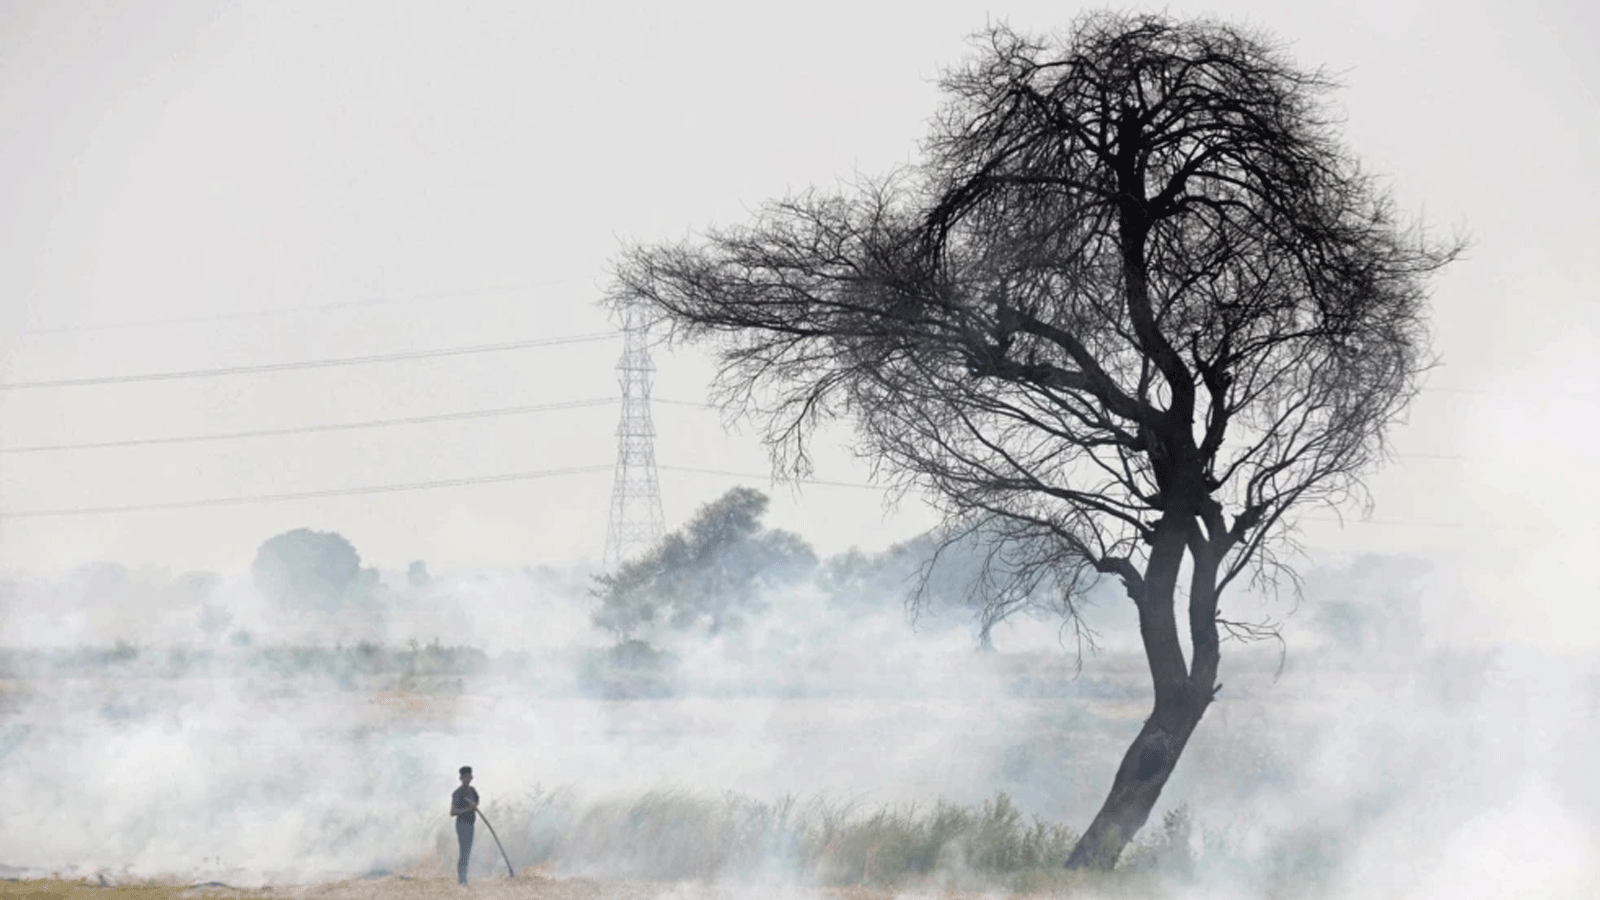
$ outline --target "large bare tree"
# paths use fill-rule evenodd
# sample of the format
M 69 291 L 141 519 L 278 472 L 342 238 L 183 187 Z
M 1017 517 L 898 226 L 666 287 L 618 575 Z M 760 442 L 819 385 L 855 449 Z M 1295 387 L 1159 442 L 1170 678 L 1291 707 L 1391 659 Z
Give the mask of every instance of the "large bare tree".
M 726 409 L 760 423 L 779 466 L 805 471 L 807 438 L 818 424 L 841 416 L 856 426 L 860 449 L 896 487 L 924 491 L 957 528 L 977 522 L 1011 548 L 1003 568 L 1016 583 L 1079 586 L 1090 576 L 1119 578 L 1136 608 L 1153 687 L 1153 709 L 1118 766 L 1107 798 L 1066 864 L 1109 868 L 1146 821 L 1181 752 L 1218 690 L 1219 638 L 1230 633 L 1218 597 L 1242 578 L 1273 579 L 1297 509 L 1359 496 L 1361 476 L 1385 456 L 1384 431 L 1404 412 L 1430 359 L 1425 314 L 1428 279 L 1460 249 L 1397 219 L 1390 199 L 1345 150 L 1325 105 L 1331 82 L 1294 64 L 1265 38 L 1220 22 L 1094 13 L 1056 39 L 1035 39 L 999 25 L 981 34 L 974 57 L 943 77 L 946 97 L 918 167 L 830 195 L 811 193 L 767 205 L 749 225 L 713 231 L 698 241 L 629 248 L 618 264 L 613 303 L 644 303 L 678 340 L 711 340 L 722 361 L 716 388 Z

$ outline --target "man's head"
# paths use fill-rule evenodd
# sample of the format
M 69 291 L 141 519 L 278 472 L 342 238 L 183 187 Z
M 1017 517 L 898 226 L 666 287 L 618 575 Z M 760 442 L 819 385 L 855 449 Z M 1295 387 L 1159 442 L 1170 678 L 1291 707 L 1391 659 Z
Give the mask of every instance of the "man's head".
M 462 766 L 459 771 L 461 782 L 464 784 L 469 784 L 473 778 L 471 766 Z

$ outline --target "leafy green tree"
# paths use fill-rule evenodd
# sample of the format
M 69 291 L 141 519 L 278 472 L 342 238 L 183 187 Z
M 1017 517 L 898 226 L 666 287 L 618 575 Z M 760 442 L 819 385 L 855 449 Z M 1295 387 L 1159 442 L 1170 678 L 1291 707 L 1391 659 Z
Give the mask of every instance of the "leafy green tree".
M 408 585 L 413 588 L 424 588 L 432 584 L 432 577 L 424 561 L 416 560 L 409 564 L 406 575 Z
M 270 538 L 261 545 L 252 564 L 252 577 L 259 590 L 286 608 L 334 611 L 369 585 L 370 577 L 364 578 L 359 555 L 351 542 L 338 533 L 298 529 Z
M 763 528 L 761 522 L 770 500 L 763 492 L 740 486 L 700 508 L 686 526 L 667 535 L 645 555 L 598 579 L 591 593 L 599 602 L 592 621 L 622 642 L 652 634 L 702 632 L 710 636 L 740 627 L 750 615 L 764 610 L 763 589 L 776 584 L 790 583 L 810 572 L 817 564 L 816 554 L 800 537 L 785 531 Z

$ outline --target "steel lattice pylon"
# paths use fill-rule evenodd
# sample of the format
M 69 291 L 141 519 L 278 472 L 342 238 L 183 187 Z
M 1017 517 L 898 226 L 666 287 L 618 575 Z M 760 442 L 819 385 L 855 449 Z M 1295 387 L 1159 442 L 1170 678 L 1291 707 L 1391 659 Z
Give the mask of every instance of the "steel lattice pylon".
M 622 396 L 621 415 L 616 433 L 618 442 L 611 507 L 603 561 L 606 571 L 614 571 L 624 561 L 650 548 L 664 535 L 664 522 L 654 450 L 654 432 L 649 403 L 654 369 L 647 344 L 647 326 L 642 310 L 630 303 L 623 311 L 624 351 L 617 365 Z

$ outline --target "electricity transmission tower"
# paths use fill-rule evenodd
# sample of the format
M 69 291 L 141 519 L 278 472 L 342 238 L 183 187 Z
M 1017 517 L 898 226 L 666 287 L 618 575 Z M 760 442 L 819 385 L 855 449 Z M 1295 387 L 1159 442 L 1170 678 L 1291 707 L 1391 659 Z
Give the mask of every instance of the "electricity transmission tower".
M 618 439 L 611 507 L 603 563 L 606 571 L 613 571 L 626 559 L 650 547 L 664 535 L 664 523 L 654 449 L 654 432 L 649 403 L 654 369 L 648 349 L 643 311 L 635 304 L 628 304 L 623 311 L 624 349 L 617 366 L 622 396 L 622 410 L 616 433 Z

